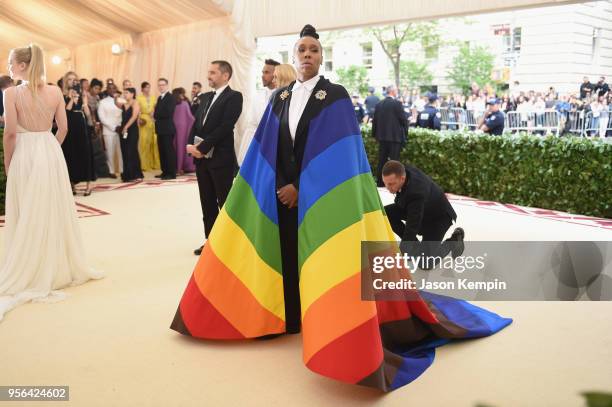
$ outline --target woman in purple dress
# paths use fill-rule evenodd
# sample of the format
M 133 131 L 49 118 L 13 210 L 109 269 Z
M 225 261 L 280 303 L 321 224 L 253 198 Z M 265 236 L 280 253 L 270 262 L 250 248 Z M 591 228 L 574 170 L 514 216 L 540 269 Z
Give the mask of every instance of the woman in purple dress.
M 177 105 L 175 110 L 173 119 L 176 130 L 176 135 L 174 140 L 177 157 L 177 173 L 180 175 L 191 172 L 195 172 L 195 165 L 193 159 L 186 154 L 186 146 L 188 143 L 189 134 L 195 119 L 191 112 L 190 105 L 187 99 L 185 89 L 181 87 L 173 90 L 172 93 L 177 102 Z

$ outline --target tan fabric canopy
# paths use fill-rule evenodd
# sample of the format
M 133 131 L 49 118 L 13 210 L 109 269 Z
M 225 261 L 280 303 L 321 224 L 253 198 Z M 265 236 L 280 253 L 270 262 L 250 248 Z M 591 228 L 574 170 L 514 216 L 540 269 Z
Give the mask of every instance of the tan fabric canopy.
M 248 21 L 244 21 L 247 2 L 242 0 L 175 0 L 171 1 L 151 0 L 142 1 L 106 0 L 55 0 L 47 1 L 21 0 L 7 5 L 0 20 L 0 52 L 7 56 L 10 48 L 36 42 L 46 50 L 47 80 L 55 82 L 68 70 L 75 70 L 80 78 L 112 78 L 119 83 L 124 79 L 130 79 L 136 88 L 143 81 L 155 82 L 159 77 L 167 78 L 172 88 L 182 86 L 189 90 L 193 81 L 200 81 L 207 87 L 206 77 L 209 61 L 223 58 L 232 64 L 235 72 L 229 85 L 244 92 L 246 104 L 254 81 L 251 66 L 255 51 L 255 44 Z M 124 51 L 118 55 L 113 55 L 110 48 L 114 44 L 119 44 Z M 59 65 L 51 63 L 53 55 L 63 59 Z M 241 118 L 238 131 L 245 119 Z
M 20 0 L 9 2 L 3 2 L 0 20 L 1 48 L 5 49 L 34 42 L 38 43 L 48 50 L 74 47 L 116 37 L 125 34 L 141 33 L 168 27 L 225 16 L 227 12 L 219 1 L 201 0 L 176 0 L 170 1 L 156 0 L 136 1 L 114 0 Z
M 56 81 L 65 71 L 74 70 L 82 77 L 112 77 L 118 81 L 128 77 L 135 83 L 144 80 L 154 80 L 161 75 L 178 85 L 186 86 L 196 79 L 202 79 L 202 72 L 196 69 L 186 70 L 180 68 L 200 63 L 205 71 L 208 59 L 199 59 L 198 56 L 220 58 L 237 61 L 231 54 L 237 39 L 231 32 L 231 8 L 234 2 L 221 0 L 177 0 L 169 2 L 160 0 L 133 1 L 117 0 L 21 0 L 4 4 L 0 26 L 1 37 L 0 52 L 7 56 L 10 48 L 36 42 L 46 50 L 48 81 Z M 111 46 L 116 42 L 128 51 L 120 55 L 111 55 Z M 63 59 L 59 65 L 51 64 L 51 59 L 55 54 Z M 155 54 L 157 58 L 154 63 L 145 59 Z M 218 41 L 210 40 L 216 37 Z

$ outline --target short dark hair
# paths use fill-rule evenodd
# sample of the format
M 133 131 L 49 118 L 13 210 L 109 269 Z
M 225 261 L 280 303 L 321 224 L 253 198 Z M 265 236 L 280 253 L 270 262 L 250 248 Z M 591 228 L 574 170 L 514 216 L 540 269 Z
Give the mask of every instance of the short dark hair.
M 264 61 L 265 65 L 277 66 L 281 64 L 280 63 L 273 59 L 267 59 Z
M 88 78 L 83 78 L 79 80 L 79 82 L 81 85 L 81 87 L 83 83 L 90 80 L 86 79 Z
M 159 81 L 163 81 L 167 84 L 168 84 L 168 80 L 165 78 L 162 77 L 158 79 L 158 83 Z
M 141 84 L 141 90 L 148 86 L 150 86 L 150 83 L 146 81 L 143 81 Z
M 200 82 L 196 81 L 194 82 L 193 82 L 192 86 L 197 86 L 201 88 L 202 86 L 202 84 Z
M 124 89 L 124 93 L 126 91 L 134 95 L 135 97 L 137 93 L 135 88 L 131 87 Z
M 90 87 L 92 88 L 96 86 L 100 86 L 101 88 L 103 87 L 103 83 L 98 79 L 93 77 L 90 83 Z
M 393 160 L 390 160 L 385 163 L 382 169 L 382 174 L 383 176 L 387 176 L 393 174 L 397 175 L 398 176 L 404 176 L 406 175 L 406 171 L 404 166 L 401 162 Z
M 229 78 L 227 79 L 231 79 L 233 71 L 232 67 L 230 63 L 224 60 L 216 60 L 211 62 L 211 64 L 217 64 L 219 68 L 222 73 L 227 73 L 229 74 Z

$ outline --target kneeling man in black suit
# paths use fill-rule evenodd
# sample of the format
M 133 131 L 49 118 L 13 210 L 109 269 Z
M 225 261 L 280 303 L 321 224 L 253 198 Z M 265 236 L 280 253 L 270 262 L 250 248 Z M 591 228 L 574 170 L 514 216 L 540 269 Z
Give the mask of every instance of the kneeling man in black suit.
M 430 177 L 419 169 L 411 165 L 404 165 L 397 161 L 391 160 L 384 165 L 382 171 L 382 179 L 387 189 L 396 196 L 393 204 L 384 207 L 393 230 L 402 239 L 401 250 L 415 256 L 436 257 L 443 258 L 450 253 L 454 257 L 460 256 L 464 249 L 464 229 L 457 227 L 449 239 L 442 241 L 446 233 L 457 217 L 455 212 L 443 191 Z M 425 264 L 421 263 L 420 267 L 424 269 L 430 269 L 433 264 Z M 417 235 L 421 235 L 423 239 L 419 242 Z

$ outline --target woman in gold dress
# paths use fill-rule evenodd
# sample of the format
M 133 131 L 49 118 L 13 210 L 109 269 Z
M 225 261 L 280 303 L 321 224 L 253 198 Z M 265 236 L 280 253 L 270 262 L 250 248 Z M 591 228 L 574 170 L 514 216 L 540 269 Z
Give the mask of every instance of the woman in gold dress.
M 141 83 L 141 94 L 137 96 L 137 101 L 140 106 L 140 112 L 139 127 L 140 134 L 139 145 L 139 151 L 141 162 L 142 171 L 160 170 L 160 162 L 154 123 L 152 117 L 156 102 L 156 98 L 150 94 L 151 87 L 148 82 Z

